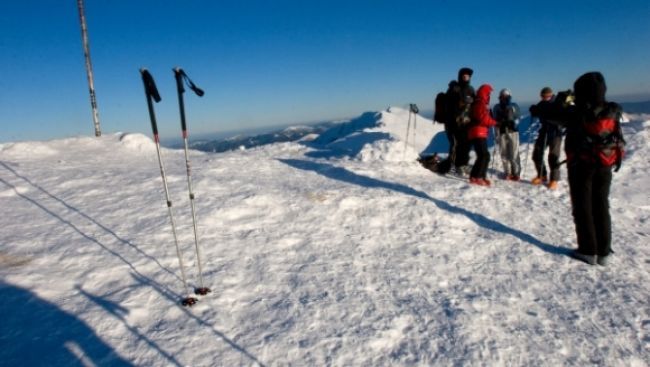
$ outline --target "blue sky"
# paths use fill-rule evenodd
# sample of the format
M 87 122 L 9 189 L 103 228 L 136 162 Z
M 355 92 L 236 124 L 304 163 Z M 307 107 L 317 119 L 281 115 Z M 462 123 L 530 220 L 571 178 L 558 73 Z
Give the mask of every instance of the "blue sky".
M 432 109 L 434 94 L 444 89 L 462 65 L 474 68 L 473 86 L 490 83 L 497 90 L 508 86 L 520 103 L 536 101 L 539 90 L 547 84 L 556 90 L 570 88 L 577 77 L 586 71 L 599 70 L 606 76 L 611 100 L 629 101 L 650 99 L 650 26 L 650 2 L 646 0 L 631 1 L 514 1 L 510 2 L 464 1 L 293 1 L 85 0 L 86 12 L 102 132 L 140 132 L 151 135 L 139 67 L 147 67 L 154 76 L 163 99 L 156 107 L 162 137 L 181 136 L 172 67 L 181 66 L 206 93 L 202 99 L 186 93 L 186 106 L 190 135 L 272 125 L 353 117 L 365 111 L 417 103 L 423 111 Z M 0 7 L 0 128 L 0 141 L 34 140 L 94 134 L 83 56 L 76 1 L 48 0 L 3 1 Z

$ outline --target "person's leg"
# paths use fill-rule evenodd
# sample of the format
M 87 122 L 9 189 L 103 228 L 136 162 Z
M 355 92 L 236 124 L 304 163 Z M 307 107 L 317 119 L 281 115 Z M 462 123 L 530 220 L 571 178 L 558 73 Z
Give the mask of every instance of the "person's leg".
M 537 177 L 547 177 L 546 167 L 544 163 L 545 139 L 544 134 L 540 133 L 535 142 L 532 157 L 537 173 Z
M 549 152 L 548 159 L 550 171 L 550 180 L 556 182 L 560 180 L 560 170 L 559 159 L 561 151 L 562 140 L 562 136 L 559 134 L 549 141 Z
M 578 253 L 585 255 L 596 255 L 596 230 L 594 226 L 592 200 L 592 182 L 594 173 L 593 169 L 580 164 L 574 164 L 568 169 L 570 194 L 572 206 L 572 213 L 574 220 L 576 230 L 578 246 Z
M 609 208 L 609 195 L 612 177 L 612 173 L 610 167 L 597 169 L 593 182 L 593 190 L 592 194 L 593 210 L 594 225 L 596 233 L 597 247 L 597 255 L 602 257 L 610 255 L 611 249 L 611 220 Z
M 476 160 L 475 160 L 470 173 L 470 178 L 474 179 L 481 178 L 480 174 L 481 168 L 482 153 L 480 151 L 480 147 L 479 140 L 481 139 L 474 139 L 470 141 L 470 142 L 476 153 Z
M 513 177 L 519 178 L 521 171 L 521 166 L 519 148 L 519 133 L 515 131 L 508 134 L 511 143 L 510 148 L 510 158 L 512 173 Z
M 512 169 L 509 151 L 510 146 L 508 137 L 508 133 L 501 133 L 498 137 L 497 141 L 499 148 L 500 155 L 502 162 L 503 169 L 505 177 L 506 178 L 512 174 Z M 493 159 L 497 159 L 494 156 Z

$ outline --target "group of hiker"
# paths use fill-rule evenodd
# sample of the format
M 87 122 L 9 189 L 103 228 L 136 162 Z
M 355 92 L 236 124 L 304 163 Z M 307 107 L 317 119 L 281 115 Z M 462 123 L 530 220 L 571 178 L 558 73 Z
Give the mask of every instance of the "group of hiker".
M 537 175 L 530 181 L 534 185 L 545 185 L 550 189 L 556 189 L 560 178 L 560 155 L 563 137 L 565 139 L 565 150 L 572 211 L 577 234 L 578 249 L 571 253 L 573 257 L 590 264 L 606 265 L 611 251 L 611 223 L 608 200 L 613 171 L 620 169 L 625 144 L 620 125 L 622 111 L 619 105 L 605 100 L 606 86 L 604 78 L 600 72 L 589 72 L 581 76 L 575 81 L 573 91 L 564 91 L 555 95 L 551 87 L 544 87 L 540 93 L 541 100 L 529 109 L 531 117 L 539 119 L 539 128 L 532 155 Z M 455 175 L 468 176 L 471 185 L 490 186 L 487 174 L 490 158 L 487 142 L 489 131 L 493 129 L 503 168 L 502 179 L 516 181 L 522 179 L 518 124 L 521 115 L 518 105 L 512 101 L 511 91 L 505 88 L 499 91 L 499 102 L 490 109 L 490 95 L 494 88 L 488 84 L 481 85 L 476 92 L 471 85 L 472 69 L 465 67 L 459 70 L 457 80 L 450 81 L 447 91 L 436 96 L 434 120 L 443 123 L 449 143 L 449 152 L 447 158 L 437 164 L 435 171 L 444 174 L 454 171 Z M 475 150 L 476 158 L 470 170 L 469 163 L 471 148 Z M 544 159 L 545 148 L 549 149 L 547 169 Z

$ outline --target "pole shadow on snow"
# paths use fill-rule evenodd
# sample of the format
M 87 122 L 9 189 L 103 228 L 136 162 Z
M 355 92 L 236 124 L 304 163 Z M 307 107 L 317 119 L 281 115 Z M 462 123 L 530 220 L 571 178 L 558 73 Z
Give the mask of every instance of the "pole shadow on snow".
M 133 271 L 140 274 L 133 264 L 117 252 L 109 248 L 97 239 L 87 234 L 81 230 L 74 224 L 60 216 L 42 204 L 35 200 L 19 192 L 16 187 L 0 177 L 0 182 L 14 190 L 16 195 L 29 202 L 53 217 L 65 225 L 69 227 L 81 236 L 99 246 L 103 249 L 119 259 L 127 265 Z M 173 276 L 180 280 L 176 275 Z M 150 282 L 154 281 L 148 278 Z
M 207 322 L 194 315 L 186 308 L 181 306 L 177 301 L 182 297 L 177 293 L 173 292 L 167 287 L 144 275 L 131 263 L 119 253 L 109 248 L 97 239 L 85 233 L 74 224 L 59 215 L 38 201 L 22 193 L 13 185 L 1 177 L 0 182 L 14 191 L 16 195 L 34 205 L 67 226 L 86 239 L 94 243 L 126 264 L 132 271 L 132 275 L 139 285 L 146 287 L 151 287 L 175 305 L 189 317 L 195 320 L 199 325 L 210 328 L 213 334 L 218 337 L 247 358 L 261 366 L 266 366 L 245 349 L 234 342 Z M 139 252 L 156 262 L 161 268 L 170 273 L 180 281 L 180 278 L 164 267 L 154 258 L 150 255 L 146 254 L 129 242 L 120 238 L 116 234 L 97 222 L 93 219 L 45 190 L 19 174 L 5 163 L 0 161 L 2 166 L 35 188 L 63 205 L 67 208 L 81 215 L 112 234 L 119 240 L 135 248 Z M 125 311 L 119 305 L 90 294 L 78 288 L 80 292 L 90 300 L 104 308 L 112 315 L 119 319 L 133 332 L 121 314 Z M 141 340 L 153 347 L 164 356 L 173 364 L 180 365 L 175 359 L 137 331 L 134 334 Z M 2 347 L 5 342 L 2 338 L 9 334 L 4 332 L 4 319 L 0 328 L 3 332 L 0 336 L 0 356 L 2 356 Z M 24 302 L 10 302 L 15 308 L 20 308 Z M 0 310 L 7 306 L 8 298 L 4 297 Z M 26 364 L 29 365 L 51 365 L 48 363 Z M 0 292 L 3 292 L 2 283 L 0 281 Z M 120 366 L 121 364 L 116 361 L 113 365 Z M 12 315 L 6 312 L 0 315 Z M 70 365 L 70 363 L 63 363 L 60 365 Z M 64 323 L 60 328 L 66 328 Z M 0 358 L 0 362 L 6 360 Z
M 85 297 L 103 309 L 111 315 L 120 320 L 125 327 L 130 332 L 137 337 L 138 340 L 143 342 L 163 356 L 169 364 L 177 366 L 183 366 L 174 356 L 166 352 L 150 339 L 138 331 L 138 329 L 130 325 L 125 318 L 125 315 L 128 315 L 129 311 L 120 305 L 108 299 L 112 294 L 108 294 L 101 296 L 94 295 L 86 291 L 78 285 L 74 287 Z
M 178 296 L 162 288 L 157 284 L 149 284 L 145 278 L 138 274 L 132 274 L 135 281 L 145 286 L 151 286 L 162 295 L 170 300 L 170 301 L 178 305 L 180 312 L 181 310 L 189 320 L 190 319 L 194 320 L 200 326 L 209 328 L 213 335 L 221 340 L 248 359 L 261 367 L 265 367 L 265 364 L 260 361 L 257 357 L 225 335 L 224 333 L 216 329 L 213 325 L 192 313 L 187 307 L 183 307 L 178 304 Z M 220 361 L 213 361 L 215 365 L 221 365 Z
M 430 201 L 440 208 L 454 214 L 464 215 L 478 225 L 487 229 L 513 236 L 524 242 L 528 242 L 546 252 L 559 255 L 567 255 L 571 250 L 545 243 L 527 233 L 507 226 L 481 214 L 475 213 L 466 209 L 452 205 L 442 200 L 433 198 L 427 194 L 402 184 L 383 181 L 354 173 L 346 169 L 328 164 L 304 160 L 288 159 L 279 159 L 279 161 L 295 168 L 307 171 L 312 171 L 331 179 L 337 180 L 373 189 L 385 189 L 390 190 Z
M 129 366 L 133 365 L 120 356 L 96 334 L 94 330 L 82 320 L 51 303 L 40 298 L 28 290 L 0 281 L 0 314 L 2 318 L 0 325 L 0 364 L 10 366 L 85 366 L 92 365 Z
M 170 270 L 162 265 L 157 259 L 142 250 L 130 241 L 119 236 L 114 231 L 100 223 L 93 218 L 59 198 L 49 192 L 37 184 L 33 182 L 28 178 L 20 174 L 6 163 L 0 161 L 0 165 L 17 177 L 55 201 L 59 203 L 74 213 L 79 215 L 100 228 L 113 237 L 119 242 L 128 246 L 136 251 L 148 259 L 156 263 L 161 269 L 180 280 L 180 278 Z M 91 237 L 83 232 L 73 224 L 66 220 L 35 200 L 19 192 L 15 186 L 5 180 L 0 178 L 0 182 L 11 188 L 20 197 L 30 202 L 72 228 L 84 237 L 96 243 L 109 252 L 118 257 L 132 268 L 134 267 L 125 259 L 120 255 L 109 249 L 95 238 Z

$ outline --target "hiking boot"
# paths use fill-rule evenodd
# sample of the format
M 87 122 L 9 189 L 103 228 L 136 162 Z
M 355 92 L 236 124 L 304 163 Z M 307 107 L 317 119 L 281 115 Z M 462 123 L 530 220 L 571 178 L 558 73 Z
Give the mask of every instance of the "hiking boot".
M 609 262 L 609 255 L 605 255 L 607 256 L 599 256 L 597 257 L 597 261 L 598 265 L 605 266 L 607 266 Z
M 531 180 L 531 184 L 534 185 L 539 185 L 547 181 L 547 178 L 544 176 L 538 176 Z
M 491 181 L 487 179 L 482 179 L 484 187 L 485 186 L 491 186 Z
M 553 190 L 557 189 L 558 183 L 557 181 L 552 180 L 547 184 L 548 189 Z
M 597 256 L 595 255 L 588 255 L 578 252 L 578 250 L 575 250 L 570 253 L 571 258 L 582 261 L 590 265 L 596 265 L 597 263 Z
M 510 175 L 505 179 L 512 181 L 519 181 L 520 179 L 520 177 L 516 175 Z
M 470 177 L 469 182 L 471 184 L 481 186 L 490 186 L 490 181 L 480 178 Z

